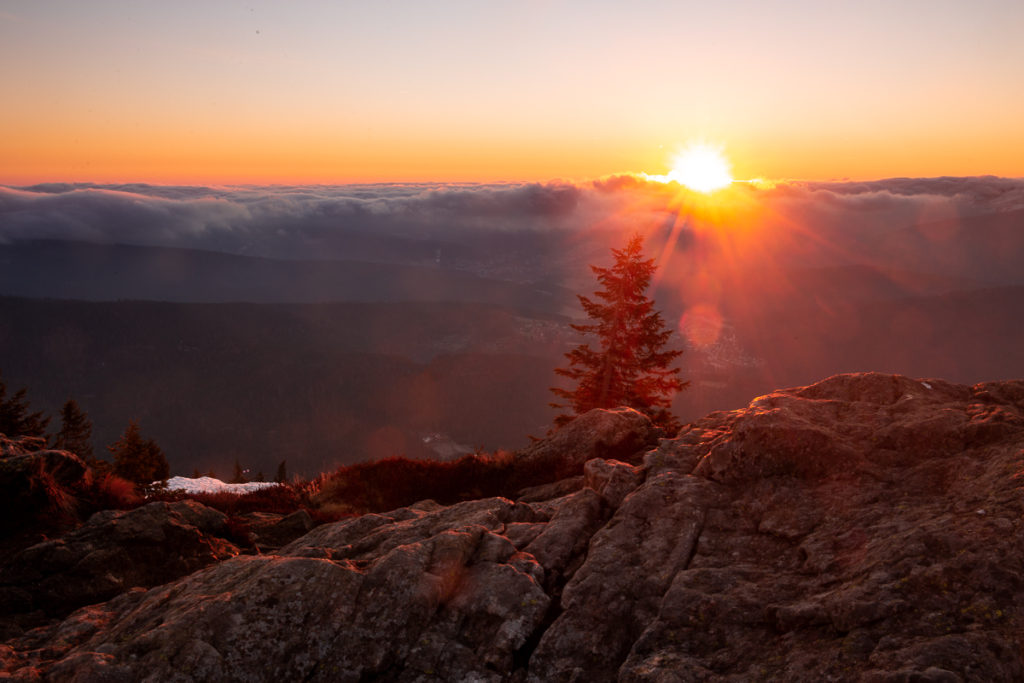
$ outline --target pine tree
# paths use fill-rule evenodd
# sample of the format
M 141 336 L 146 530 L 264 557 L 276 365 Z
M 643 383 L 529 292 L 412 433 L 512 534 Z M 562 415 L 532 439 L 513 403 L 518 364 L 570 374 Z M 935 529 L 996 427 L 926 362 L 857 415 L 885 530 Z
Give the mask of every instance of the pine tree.
M 193 472 L 191 476 L 192 479 L 198 479 L 202 476 L 198 468 L 194 468 Z
M 275 476 L 274 481 L 278 483 L 287 483 L 288 476 L 287 475 L 286 460 L 283 460 L 279 465 Z
M 94 461 L 91 439 L 92 433 L 92 424 L 86 413 L 82 410 L 74 399 L 68 399 L 63 406 L 60 413 L 61 427 L 54 440 L 54 448 L 72 452 L 88 462 Z
M 120 477 L 144 486 L 148 486 L 157 481 L 165 481 L 169 476 L 169 466 L 161 448 L 151 439 L 144 439 L 141 435 L 137 422 L 132 420 L 117 442 L 106 447 L 114 457 L 114 472 Z
M 238 460 L 236 458 L 234 465 L 234 472 L 232 480 L 228 483 L 247 483 L 248 480 L 246 478 L 243 470 Z
M 671 336 L 653 302 L 646 294 L 656 267 L 653 259 L 644 259 L 642 252 L 642 238 L 635 234 L 623 249 L 612 249 L 615 264 L 609 268 L 590 266 L 602 288 L 594 293 L 594 299 L 579 295 L 579 300 L 591 323 L 573 324 L 571 328 L 585 335 L 597 337 L 597 349 L 588 342 L 582 343 L 566 354 L 569 365 L 554 372 L 576 383 L 573 389 L 552 387 L 552 394 L 566 402 L 550 404 L 557 408 L 569 408 L 572 412 L 560 414 L 554 421 L 559 426 L 594 408 L 631 407 L 646 414 L 657 424 L 671 432 L 679 429 L 678 423 L 670 411 L 672 397 L 690 384 L 678 378 L 679 369 L 670 366 L 683 351 L 665 348 Z
M 8 399 L 6 387 L 0 376 L 0 433 L 9 437 L 24 436 L 42 437 L 50 420 L 50 417 L 44 417 L 42 412 L 29 412 L 29 404 L 26 398 L 27 388 L 21 388 Z

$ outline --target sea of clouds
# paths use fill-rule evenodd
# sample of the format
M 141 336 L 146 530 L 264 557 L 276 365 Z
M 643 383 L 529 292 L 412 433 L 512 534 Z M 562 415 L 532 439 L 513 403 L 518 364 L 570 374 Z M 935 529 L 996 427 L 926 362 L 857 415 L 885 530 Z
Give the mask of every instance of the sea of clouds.
M 405 238 L 459 241 L 486 233 L 620 234 L 635 231 L 667 234 L 676 228 L 675 249 L 686 249 L 695 226 L 711 223 L 728 228 L 753 226 L 770 236 L 758 249 L 771 242 L 779 249 L 797 254 L 809 244 L 836 246 L 835 252 L 850 253 L 852 244 L 878 239 L 879 234 L 930 224 L 954 223 L 985 214 L 1009 214 L 1024 209 L 1024 180 L 988 176 L 956 178 L 898 178 L 865 182 L 738 182 L 719 199 L 694 194 L 674 183 L 664 184 L 640 175 L 618 175 L 589 181 L 507 184 L 406 184 L 231 186 L 182 186 L 131 184 L 48 183 L 23 187 L 0 186 L 0 243 L 45 239 L 179 247 L 283 258 L 346 258 L 347 234 L 393 235 Z

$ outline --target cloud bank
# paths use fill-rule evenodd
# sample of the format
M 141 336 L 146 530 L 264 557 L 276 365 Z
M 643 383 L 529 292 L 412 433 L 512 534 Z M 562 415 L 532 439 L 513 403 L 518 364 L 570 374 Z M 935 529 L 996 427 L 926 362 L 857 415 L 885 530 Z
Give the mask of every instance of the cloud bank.
M 717 223 L 719 234 L 743 227 L 761 235 L 755 254 L 813 262 L 846 258 L 855 261 L 865 249 L 880 249 L 887 243 L 904 258 L 914 249 L 914 234 L 934 241 L 923 226 L 966 223 L 984 216 L 1006 217 L 1011 233 L 1021 222 L 1014 217 L 1024 208 L 1024 180 L 993 177 L 894 179 L 865 182 L 820 182 L 736 183 L 720 206 L 675 184 L 663 184 L 635 175 L 621 175 L 591 181 L 526 184 L 378 184 L 335 186 L 237 186 L 199 187 L 139 185 L 44 184 L 27 187 L 0 187 L 0 243 L 45 239 L 182 247 L 282 258 L 363 258 L 358 246 L 368 240 L 398 239 L 469 244 L 485 235 L 492 252 L 501 236 L 532 235 L 537 241 L 558 234 L 560 244 L 580 245 L 579 259 L 586 261 L 624 233 L 635 230 L 660 236 L 682 251 L 701 245 L 693 236 L 702 226 Z

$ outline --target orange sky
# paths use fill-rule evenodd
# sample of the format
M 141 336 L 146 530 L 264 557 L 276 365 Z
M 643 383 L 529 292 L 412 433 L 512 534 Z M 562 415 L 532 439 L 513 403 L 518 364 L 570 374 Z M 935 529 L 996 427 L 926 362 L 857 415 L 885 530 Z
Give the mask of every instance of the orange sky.
M 246 3 L 66 2 L 0 1 L 0 78 L 6 94 L 0 116 L 0 184 L 46 181 L 250 182 L 469 181 L 573 179 L 631 171 L 665 174 L 675 152 L 693 140 L 722 145 L 738 178 L 864 179 L 897 176 L 980 175 L 1024 176 L 1024 3 L 1014 0 L 964 2 L 722 2 L 698 6 L 677 2 L 520 2 L 352 3 L 258 0 Z

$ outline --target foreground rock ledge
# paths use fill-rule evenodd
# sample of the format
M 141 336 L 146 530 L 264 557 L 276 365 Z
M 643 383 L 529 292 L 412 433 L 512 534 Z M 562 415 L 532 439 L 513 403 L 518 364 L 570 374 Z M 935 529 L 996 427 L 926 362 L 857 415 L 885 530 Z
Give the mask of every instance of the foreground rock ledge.
M 996 382 L 969 387 L 881 374 L 855 374 L 760 397 L 744 410 L 711 414 L 644 455 L 639 466 L 613 460 L 590 460 L 580 489 L 549 500 L 484 499 L 446 507 L 430 503 L 318 527 L 273 555 L 233 557 L 156 588 L 129 591 L 0 647 L 0 661 L 14 680 L 97 681 L 361 681 L 638 681 L 769 680 L 958 681 L 1023 679 L 1024 541 L 1019 473 L 1024 465 L 1024 381 Z

